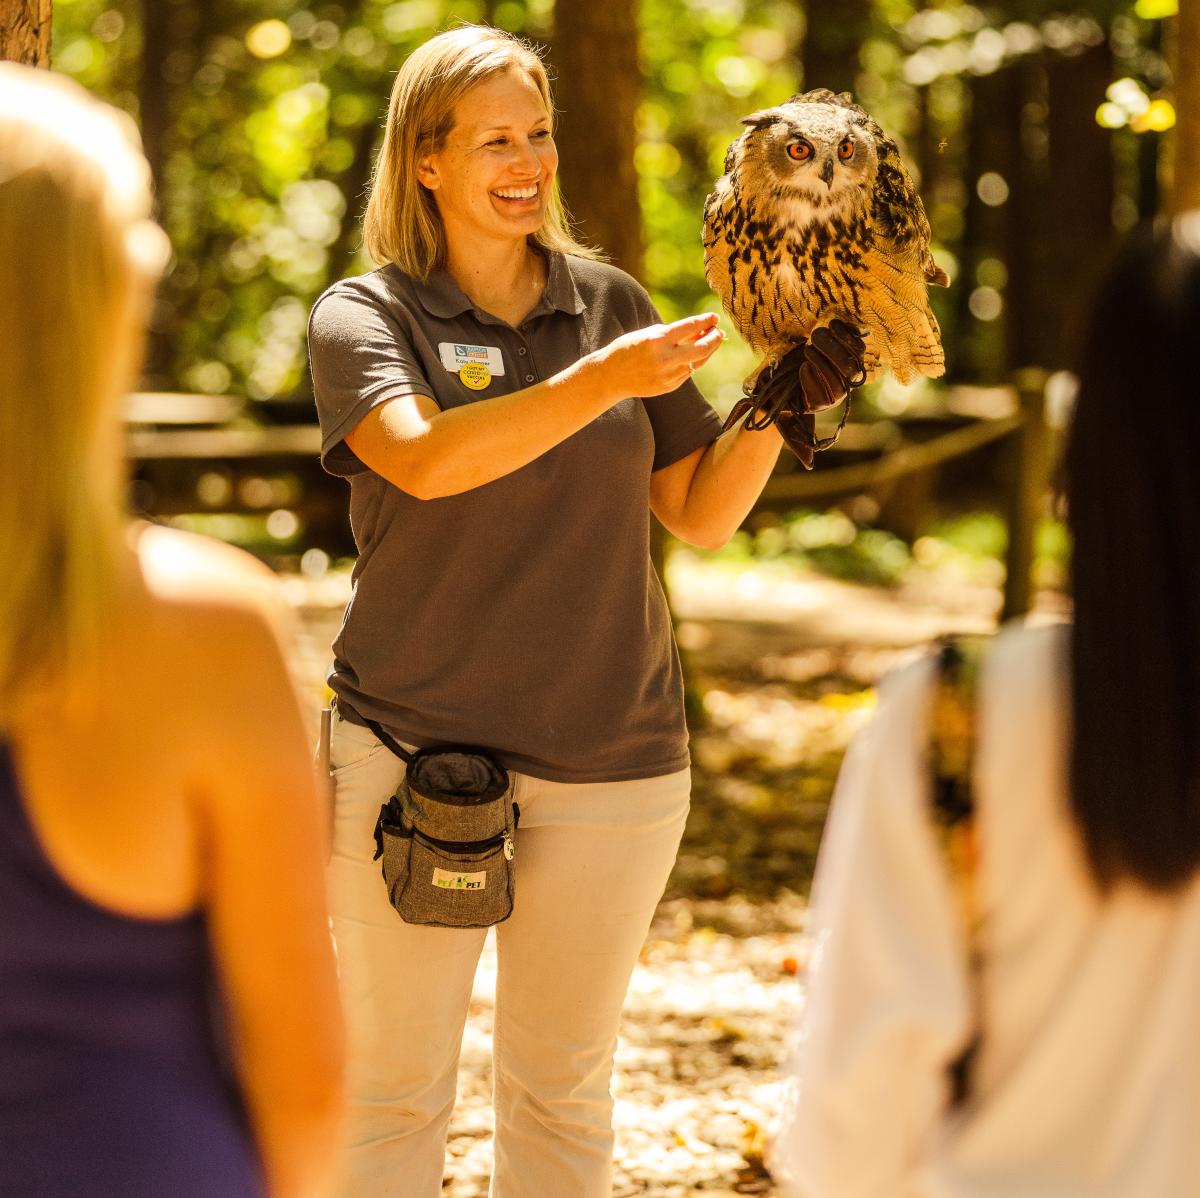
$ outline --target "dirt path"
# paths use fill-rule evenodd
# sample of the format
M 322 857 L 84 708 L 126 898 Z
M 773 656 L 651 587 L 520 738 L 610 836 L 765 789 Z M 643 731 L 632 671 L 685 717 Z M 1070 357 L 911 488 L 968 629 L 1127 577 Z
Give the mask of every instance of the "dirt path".
M 677 1198 L 692 1194 L 771 1194 L 771 1184 L 761 1167 L 762 1133 L 778 1103 L 780 1068 L 801 996 L 806 952 L 804 899 L 830 792 L 846 743 L 870 712 L 878 678 L 930 639 L 948 630 L 987 630 L 993 622 L 997 596 L 992 588 L 929 584 L 894 591 L 861 587 L 765 566 L 733 571 L 678 553 L 670 571 L 680 636 L 707 719 L 694 737 L 694 806 L 677 865 L 632 982 L 618 1049 L 616 1079 L 617 1195 Z M 452 1198 L 483 1198 L 490 1166 L 490 1041 L 495 970 L 494 945 L 490 939 L 477 979 L 463 1050 L 459 1103 L 451 1126 L 446 1194 Z M 315 705 L 323 692 L 321 677 L 350 587 L 344 575 L 315 580 L 292 578 L 284 581 L 303 623 L 296 668 Z

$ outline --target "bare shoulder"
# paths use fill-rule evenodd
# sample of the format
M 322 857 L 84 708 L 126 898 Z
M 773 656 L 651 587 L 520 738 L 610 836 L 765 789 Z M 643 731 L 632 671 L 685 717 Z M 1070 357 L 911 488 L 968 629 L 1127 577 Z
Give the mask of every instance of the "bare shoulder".
M 152 613 L 150 623 L 185 654 L 214 654 L 226 658 L 248 652 L 258 654 L 286 644 L 294 633 L 292 613 L 271 570 L 248 553 L 212 539 L 161 526 L 141 524 L 132 531 L 142 587 Z
M 231 716 L 251 708 L 276 714 L 296 703 L 287 665 L 297 632 L 293 614 L 272 571 L 249 554 L 221 542 L 161 526 L 140 525 L 133 532 L 140 581 L 142 618 L 126 637 L 128 669 L 141 682 L 148 697 L 170 687 L 176 717 L 181 709 L 215 735 L 221 735 Z M 179 687 L 179 679 L 187 678 L 191 685 Z
M 255 613 L 271 616 L 284 605 L 277 580 L 271 570 L 248 553 L 213 539 L 162 526 L 143 524 L 135 527 L 132 535 L 142 579 L 151 599 L 163 604 L 203 610 Z

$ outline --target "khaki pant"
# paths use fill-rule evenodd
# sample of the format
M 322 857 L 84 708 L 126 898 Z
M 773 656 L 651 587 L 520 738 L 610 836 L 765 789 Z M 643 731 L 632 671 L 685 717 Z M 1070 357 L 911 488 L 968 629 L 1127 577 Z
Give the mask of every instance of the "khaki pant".
M 662 777 L 613 783 L 563 784 L 515 774 L 515 800 L 522 811 L 516 841 L 517 888 L 514 915 L 496 927 L 498 962 L 494 1041 L 495 1162 L 491 1198 L 611 1198 L 612 1145 L 610 1081 L 620 1015 L 630 976 L 676 855 L 689 803 L 690 773 L 686 770 Z M 401 778 L 403 766 L 370 732 L 334 714 L 329 756 L 336 790 L 333 854 L 329 875 L 334 932 L 350 1040 L 347 1141 L 339 1163 L 338 1198 L 437 1198 L 442 1192 L 445 1140 L 455 1099 L 458 1058 L 475 971 L 487 932 L 405 925 L 387 899 L 371 836 L 378 812 Z

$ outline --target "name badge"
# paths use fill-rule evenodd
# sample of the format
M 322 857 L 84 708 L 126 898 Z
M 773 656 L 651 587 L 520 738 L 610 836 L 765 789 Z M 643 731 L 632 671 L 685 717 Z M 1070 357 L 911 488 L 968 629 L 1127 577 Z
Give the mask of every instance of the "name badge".
M 443 366 L 451 373 L 459 374 L 465 365 L 485 368 L 489 377 L 499 377 L 505 374 L 504 361 L 500 348 L 494 346 L 450 343 L 439 343 L 439 353 Z

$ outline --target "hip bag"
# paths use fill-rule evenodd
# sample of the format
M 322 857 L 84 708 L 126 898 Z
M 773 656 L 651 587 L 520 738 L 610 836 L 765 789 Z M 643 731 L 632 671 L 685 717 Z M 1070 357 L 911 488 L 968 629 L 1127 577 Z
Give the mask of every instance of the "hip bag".
M 463 928 L 487 927 L 505 920 L 512 914 L 515 891 L 515 836 L 520 810 L 512 801 L 513 785 L 508 773 L 484 748 L 461 745 L 444 745 L 408 752 L 373 720 L 366 724 L 392 753 L 405 762 L 406 771 L 396 791 L 381 808 L 374 832 L 376 861 L 382 858 L 382 871 L 390 902 L 404 922 L 418 925 Z

